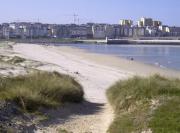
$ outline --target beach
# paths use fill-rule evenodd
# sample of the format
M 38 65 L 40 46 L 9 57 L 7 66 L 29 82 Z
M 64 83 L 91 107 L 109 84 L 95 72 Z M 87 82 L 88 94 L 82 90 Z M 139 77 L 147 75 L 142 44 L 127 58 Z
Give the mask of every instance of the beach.
M 69 52 L 64 49 L 71 50 L 73 49 L 66 47 L 43 46 L 39 45 L 25 44 L 18 44 L 13 46 L 13 50 L 19 56 L 28 59 L 37 61 L 47 65 L 38 66 L 36 69 L 40 70 L 51 71 L 55 71 L 73 76 L 78 82 L 82 85 L 85 92 L 85 98 L 87 102 L 81 105 L 73 106 L 73 109 L 68 107 L 62 110 L 58 110 L 61 112 L 54 112 L 51 114 L 61 114 L 61 116 L 66 115 L 67 111 L 72 113 L 68 119 L 58 118 L 61 120 L 55 120 L 59 122 L 54 123 L 52 119 L 51 123 L 53 124 L 46 127 L 39 127 L 43 130 L 39 130 L 36 132 L 55 132 L 59 128 L 65 129 L 74 133 L 79 133 L 90 132 L 97 133 L 102 132 L 100 133 L 105 133 L 113 119 L 113 112 L 110 106 L 107 101 L 106 96 L 106 89 L 112 85 L 115 82 L 119 80 L 123 80 L 133 75 L 133 74 L 126 71 L 121 70 L 108 66 L 102 65 L 93 61 L 87 60 L 85 56 L 77 55 L 73 51 Z
M 10 51 L 15 55 L 24 58 L 28 60 L 35 61 L 35 64 L 40 62 L 40 65 L 34 65 L 33 68 L 35 69 L 49 71 L 56 71 L 62 73 L 67 74 L 75 78 L 83 87 L 85 94 L 85 100 L 87 101 L 79 105 L 71 105 L 57 110 L 49 111 L 52 115 L 52 120 L 43 125 L 38 125 L 38 130 L 35 132 L 56 132 L 60 128 L 65 129 L 74 133 L 82 133 L 86 132 L 99 133 L 105 133 L 113 119 L 113 113 L 112 109 L 108 103 L 106 96 L 106 90 L 118 80 L 124 80 L 134 76 L 147 76 L 155 74 L 158 74 L 169 77 L 180 78 L 180 72 L 148 65 L 142 63 L 113 56 L 100 54 L 91 53 L 87 51 L 71 47 L 65 46 L 57 47 L 59 46 L 48 46 L 32 44 L 15 44 Z
M 60 46 L 62 47 L 56 47 L 60 50 L 69 53 L 73 53 L 73 54 L 84 58 L 84 60 L 85 60 L 106 66 L 129 73 L 127 74 L 131 74 L 139 76 L 150 76 L 155 74 L 159 74 L 163 76 L 175 78 L 180 78 L 180 71 L 166 68 L 161 68 L 157 66 L 146 64 L 138 61 L 114 56 L 114 55 L 101 54 L 88 52 L 88 50 L 80 49 L 79 49 L 76 47 Z

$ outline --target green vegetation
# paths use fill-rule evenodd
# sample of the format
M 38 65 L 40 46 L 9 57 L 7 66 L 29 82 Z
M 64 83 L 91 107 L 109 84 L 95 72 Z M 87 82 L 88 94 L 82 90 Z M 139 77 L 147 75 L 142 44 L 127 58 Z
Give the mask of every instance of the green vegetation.
M 14 102 L 18 105 L 23 109 L 30 112 L 36 111 L 41 107 L 58 107 L 62 104 L 68 102 L 81 102 L 83 99 L 84 92 L 80 84 L 79 84 L 72 78 L 66 75 L 63 75 L 56 72 L 51 73 L 47 72 L 38 72 L 29 75 L 13 77 L 0 77 L 0 100 L 6 100 Z
M 0 61 L 5 63 L 14 64 L 22 63 L 26 61 L 27 60 L 18 56 L 13 56 L 15 57 L 8 56 L 0 55 Z
M 8 41 L 19 43 L 76 43 L 76 41 L 80 40 L 77 38 L 34 38 L 32 39 L 11 39 Z
M 71 133 L 66 130 L 62 129 L 58 129 L 58 133 Z
M 4 42 L 0 42 L 0 48 L 1 48 L 5 47 L 5 43 Z
M 25 61 L 25 59 L 18 56 L 14 56 L 12 59 L 8 60 L 9 63 L 16 64 L 21 63 Z
M 148 78 L 135 77 L 131 79 L 124 81 L 119 81 L 107 91 L 107 96 L 115 111 L 116 116 L 113 123 L 111 125 L 108 132 L 113 133 L 137 133 L 150 130 L 154 133 L 179 133 L 180 131 L 180 80 L 176 79 L 169 79 L 156 75 Z

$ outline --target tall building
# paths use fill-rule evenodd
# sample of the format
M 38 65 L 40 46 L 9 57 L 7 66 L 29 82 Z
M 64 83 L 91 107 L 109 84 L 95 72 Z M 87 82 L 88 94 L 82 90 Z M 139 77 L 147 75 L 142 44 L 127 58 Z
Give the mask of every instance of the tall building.
M 145 17 L 141 18 L 138 22 L 138 27 L 144 27 L 149 26 L 153 26 L 153 19 L 151 18 L 146 18 Z
M 120 20 L 120 25 L 123 26 L 132 26 L 133 25 L 133 21 L 131 20 Z

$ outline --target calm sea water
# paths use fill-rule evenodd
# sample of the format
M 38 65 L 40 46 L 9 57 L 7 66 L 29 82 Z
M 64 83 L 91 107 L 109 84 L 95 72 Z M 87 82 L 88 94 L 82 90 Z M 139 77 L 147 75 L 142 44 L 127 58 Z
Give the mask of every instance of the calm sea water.
M 161 67 L 165 69 L 168 68 L 178 70 L 180 70 L 180 46 L 169 46 L 155 45 L 157 46 L 149 45 L 99 45 L 93 44 L 95 45 L 83 44 L 69 44 L 66 46 L 72 46 L 78 48 L 87 50 L 90 52 L 103 54 L 107 54 L 114 55 L 118 57 L 122 57 L 128 59 L 134 58 L 133 59 L 144 63 L 153 65 Z

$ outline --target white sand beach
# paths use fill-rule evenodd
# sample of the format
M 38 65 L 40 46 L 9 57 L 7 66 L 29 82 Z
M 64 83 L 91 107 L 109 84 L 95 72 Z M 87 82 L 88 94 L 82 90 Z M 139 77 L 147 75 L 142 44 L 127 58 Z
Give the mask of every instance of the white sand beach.
M 93 133 L 105 133 L 113 119 L 113 112 L 107 101 L 106 96 L 106 90 L 113 84 L 117 81 L 126 79 L 135 75 L 146 76 L 158 73 L 165 76 L 174 77 L 180 77 L 180 72 L 178 71 L 169 70 L 147 65 L 137 62 L 119 58 L 113 56 L 90 53 L 86 51 L 70 47 L 66 47 L 46 46 L 31 44 L 17 44 L 13 46 L 13 52 L 18 56 L 31 60 L 37 61 L 43 63 L 35 68 L 35 69 L 50 71 L 56 71 L 70 75 L 74 77 L 83 87 L 85 92 L 85 96 L 86 102 L 81 105 L 77 105 L 63 108 L 56 111 L 52 111 L 51 113 L 54 118 L 50 122 L 40 126 L 37 132 L 50 132 L 54 133 L 60 128 L 65 129 L 74 133 L 86 133 L 84 132 Z M 69 117 L 63 117 L 66 115 Z

